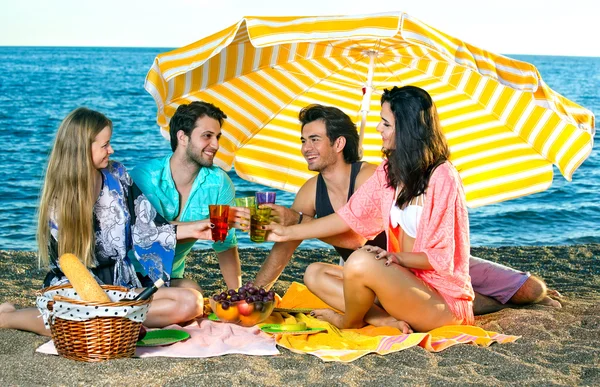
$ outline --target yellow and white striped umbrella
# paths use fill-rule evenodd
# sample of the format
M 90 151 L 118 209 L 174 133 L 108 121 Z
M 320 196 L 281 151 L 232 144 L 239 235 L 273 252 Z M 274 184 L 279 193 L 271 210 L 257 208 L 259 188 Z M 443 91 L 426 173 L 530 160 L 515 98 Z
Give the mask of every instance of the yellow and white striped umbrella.
M 447 35 L 402 12 L 354 16 L 281 17 L 246 17 L 236 24 L 190 45 L 159 55 L 148 73 L 145 88 L 154 98 L 158 108 L 157 121 L 167 137 L 169 119 L 179 105 L 198 100 L 212 102 L 228 114 L 216 163 L 228 171 L 235 162 L 235 170 L 242 178 L 276 188 L 294 192 L 312 175 L 300 152 L 300 127 L 297 116 L 302 107 L 314 103 L 336 106 L 357 120 L 363 140 L 364 160 L 374 163 L 381 163 L 381 139 L 375 128 L 379 120 L 380 98 L 383 89 L 404 85 L 414 85 L 426 89 L 434 98 L 452 153 L 452 161 L 462 176 L 469 205 L 474 207 L 546 190 L 552 182 L 554 163 L 567 180 L 591 152 L 594 128 L 594 114 L 549 89 L 533 65 L 488 52 Z

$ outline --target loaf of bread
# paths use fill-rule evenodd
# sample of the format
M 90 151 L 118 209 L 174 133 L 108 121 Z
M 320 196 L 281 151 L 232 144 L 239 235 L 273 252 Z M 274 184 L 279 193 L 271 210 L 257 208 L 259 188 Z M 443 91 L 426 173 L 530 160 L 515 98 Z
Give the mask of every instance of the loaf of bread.
M 74 288 L 77 293 L 83 301 L 106 302 L 112 302 L 108 296 L 96 281 L 90 272 L 76 256 L 72 254 L 62 254 L 59 259 L 59 264 L 60 268 Z

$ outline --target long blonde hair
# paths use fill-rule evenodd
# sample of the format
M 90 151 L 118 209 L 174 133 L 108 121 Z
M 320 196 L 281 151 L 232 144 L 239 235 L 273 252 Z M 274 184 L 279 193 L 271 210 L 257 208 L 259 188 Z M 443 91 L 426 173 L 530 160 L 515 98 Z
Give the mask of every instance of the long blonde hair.
M 38 214 L 37 242 L 39 251 L 39 264 L 47 265 L 49 260 L 50 222 L 51 215 L 58 225 L 58 255 L 73 253 L 88 267 L 93 265 L 94 246 L 95 242 L 93 223 L 93 209 L 96 199 L 94 192 L 96 172 L 92 159 L 91 146 L 98 134 L 106 127 L 112 128 L 112 121 L 102 114 L 84 107 L 80 107 L 71 112 L 62 122 L 57 132 L 46 170 Z

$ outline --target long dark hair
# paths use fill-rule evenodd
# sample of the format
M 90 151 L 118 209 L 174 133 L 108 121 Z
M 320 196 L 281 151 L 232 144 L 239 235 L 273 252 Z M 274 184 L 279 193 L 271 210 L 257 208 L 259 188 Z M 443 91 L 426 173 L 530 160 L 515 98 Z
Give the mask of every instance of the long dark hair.
M 442 131 L 435 105 L 430 95 L 423 89 L 413 86 L 406 86 L 402 87 L 394 87 L 390 90 L 385 89 L 381 99 L 381 104 L 388 103 L 395 119 L 395 149 L 383 151 L 388 161 L 386 168 L 387 184 L 392 187 L 400 186 L 400 191 L 396 203 L 400 208 L 414 198 L 424 193 L 435 168 L 449 159 L 450 153 L 445 137 Z

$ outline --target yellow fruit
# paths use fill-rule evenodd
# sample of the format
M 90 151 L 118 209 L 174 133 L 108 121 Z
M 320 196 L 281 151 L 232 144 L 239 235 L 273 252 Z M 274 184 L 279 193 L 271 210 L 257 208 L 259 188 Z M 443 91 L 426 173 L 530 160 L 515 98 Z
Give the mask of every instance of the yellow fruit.
M 260 319 L 260 315 L 254 314 L 247 316 L 240 314 L 239 317 L 239 325 L 246 327 L 250 327 L 256 325 Z
M 239 321 L 240 315 L 237 309 L 234 305 L 231 306 L 227 309 L 223 309 L 219 302 L 216 308 L 217 309 L 215 313 L 216 313 L 220 320 L 226 322 L 232 322 L 234 323 Z
M 307 329 L 306 323 L 304 322 L 298 322 L 300 323 L 292 324 L 281 324 L 279 330 L 282 331 L 303 331 Z

